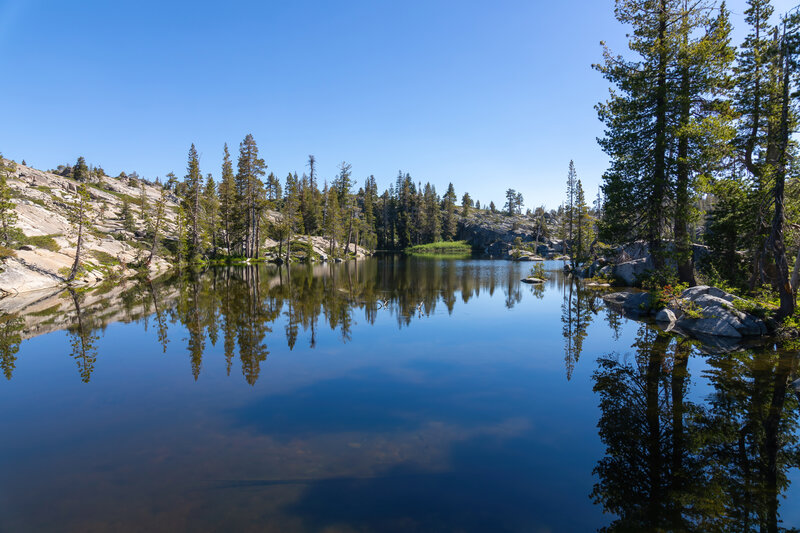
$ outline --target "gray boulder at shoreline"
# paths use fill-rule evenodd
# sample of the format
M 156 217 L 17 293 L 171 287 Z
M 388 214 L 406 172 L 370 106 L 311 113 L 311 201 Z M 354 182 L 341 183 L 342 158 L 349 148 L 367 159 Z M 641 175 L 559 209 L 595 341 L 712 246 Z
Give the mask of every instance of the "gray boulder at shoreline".
M 666 307 L 654 305 L 653 297 L 648 292 L 620 292 L 608 294 L 603 297 L 608 306 L 619 308 L 626 314 L 636 318 L 652 316 L 656 321 L 666 325 L 667 330 L 675 329 L 694 337 L 726 337 L 734 339 L 763 336 L 769 334 L 769 329 L 763 319 L 741 309 L 746 301 L 715 287 L 705 286 L 698 286 L 687 289 L 674 301 L 669 303 Z

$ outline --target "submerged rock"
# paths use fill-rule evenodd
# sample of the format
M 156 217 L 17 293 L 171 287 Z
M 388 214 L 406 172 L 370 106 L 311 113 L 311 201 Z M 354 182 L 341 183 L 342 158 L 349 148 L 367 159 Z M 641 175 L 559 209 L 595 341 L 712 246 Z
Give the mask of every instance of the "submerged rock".
M 619 292 L 608 294 L 603 296 L 604 301 L 611 306 L 621 308 L 625 313 L 635 315 L 633 316 L 647 315 L 651 312 L 652 296 L 646 292 Z
M 608 283 L 602 282 L 588 282 L 583 285 L 588 288 L 608 288 L 612 286 Z
M 527 277 L 529 278 L 524 278 L 521 280 L 523 283 L 536 284 L 540 283 L 544 283 L 545 280 L 539 278 L 533 277 Z

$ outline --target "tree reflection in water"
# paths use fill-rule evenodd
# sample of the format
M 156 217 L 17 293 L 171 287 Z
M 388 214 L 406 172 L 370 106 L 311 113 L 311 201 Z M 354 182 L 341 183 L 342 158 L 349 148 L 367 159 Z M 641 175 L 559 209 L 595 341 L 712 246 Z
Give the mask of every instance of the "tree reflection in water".
M 565 347 L 564 354 L 567 380 L 571 379 L 575 366 L 579 360 L 583 349 L 583 344 L 587 334 L 587 329 L 600 307 L 599 301 L 602 301 L 596 291 L 585 288 L 580 280 L 573 279 L 570 275 L 563 286 L 564 299 L 562 305 L 562 333 L 565 340 Z
M 77 363 L 82 382 L 89 383 L 94 369 L 94 365 L 97 359 L 97 342 L 100 336 L 95 333 L 97 328 L 93 325 L 94 320 L 92 314 L 86 315 L 81 308 L 81 301 L 85 295 L 70 289 L 69 293 L 74 305 L 75 315 L 76 319 L 73 325 L 67 329 L 68 334 L 72 351 L 71 355 Z
M 8 380 L 13 374 L 18 350 L 26 329 L 35 335 L 63 328 L 69 333 L 73 356 L 78 363 L 81 381 L 90 381 L 98 353 L 99 332 L 111 321 L 141 322 L 146 330 L 153 325 L 161 351 L 166 353 L 169 341 L 185 343 L 192 375 L 196 381 L 202 375 L 204 354 L 221 339 L 228 376 L 237 353 L 245 380 L 252 385 L 258 381 L 261 365 L 269 354 L 267 339 L 274 343 L 273 325 L 280 319 L 287 347 L 293 350 L 302 333 L 308 333 L 310 349 L 316 346 L 319 327 L 326 327 L 337 332 L 342 342 L 350 342 L 357 313 L 362 314 L 367 323 L 373 324 L 380 314 L 391 314 L 400 328 L 409 326 L 413 320 L 429 316 L 443 307 L 451 314 L 457 301 L 467 302 L 484 290 L 492 293 L 498 288 L 504 289 L 506 306 L 512 307 L 522 300 L 524 287 L 520 286 L 520 267 L 497 269 L 497 264 L 386 258 L 380 261 L 354 262 L 340 264 L 279 266 L 267 265 L 210 269 L 204 272 L 185 271 L 170 279 L 130 284 L 113 290 L 108 287 L 93 291 L 69 291 L 54 300 L 57 304 L 39 317 L 34 313 L 24 317 L 5 315 L 0 321 L 0 365 Z M 180 324 L 185 330 L 183 338 L 171 337 L 170 324 Z M 542 298 L 544 288 L 539 286 L 529 288 L 535 297 Z M 60 326 L 52 324 L 51 314 L 63 315 Z
M 11 379 L 15 368 L 22 337 L 20 333 L 24 325 L 24 320 L 15 314 L 0 316 L 0 368 L 7 380 Z
M 788 488 L 787 471 L 798 466 L 797 401 L 787 384 L 796 367 L 796 354 L 769 348 L 710 356 L 708 378 L 714 391 L 705 403 L 689 400 L 688 360 L 694 350 L 690 342 L 641 325 L 638 332 L 632 361 L 613 355 L 599 359 L 594 376 L 594 391 L 599 394 L 601 413 L 598 427 L 606 452 L 594 470 L 599 479 L 592 493 L 593 500 L 618 517 L 603 531 L 783 531 L 778 514 L 778 498 Z
M 688 341 L 640 324 L 630 357 L 612 354 L 600 358 L 592 378 L 600 407 L 599 434 L 605 450 L 593 469 L 598 479 L 590 497 L 614 517 L 605 531 L 782 531 L 778 502 L 789 486 L 788 472 L 800 463 L 798 438 L 798 401 L 788 382 L 798 374 L 796 353 L 770 347 L 702 357 L 708 369 L 693 378 L 707 381 L 712 392 L 706 399 L 692 394 L 690 363 L 699 351 Z M 541 299 L 547 289 L 563 292 L 561 320 L 567 380 L 581 359 L 590 326 L 600 312 L 618 340 L 625 319 L 603 307 L 599 294 L 558 275 L 544 285 L 524 286 L 519 282 L 524 266 L 482 262 L 424 261 L 386 260 L 342 264 L 216 268 L 203 273 L 187 272 L 175 279 L 133 284 L 104 299 L 100 292 L 64 292 L 58 304 L 28 315 L 4 315 L 0 321 L 0 368 L 9 380 L 14 372 L 21 340 L 29 330 L 66 329 L 81 381 L 89 382 L 98 356 L 99 332 L 109 321 L 141 322 L 154 328 L 159 348 L 166 354 L 169 343 L 180 342 L 195 380 L 203 373 L 203 359 L 209 347 L 221 342 L 228 376 L 238 356 L 244 381 L 254 386 L 270 353 L 268 344 L 285 343 L 291 349 L 306 341 L 314 349 L 321 330 L 330 329 L 345 343 L 351 340 L 355 321 L 393 320 L 400 329 L 437 312 L 453 313 L 458 301 L 466 303 L 482 293 L 503 292 L 500 303 L 513 308 L 528 294 Z

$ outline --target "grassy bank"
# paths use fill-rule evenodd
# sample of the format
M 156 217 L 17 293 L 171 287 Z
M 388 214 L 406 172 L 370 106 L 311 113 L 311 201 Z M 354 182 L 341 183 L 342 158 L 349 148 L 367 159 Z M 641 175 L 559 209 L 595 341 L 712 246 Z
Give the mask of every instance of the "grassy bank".
M 405 252 L 409 254 L 424 255 L 469 255 L 473 252 L 471 246 L 464 241 L 459 241 L 451 242 L 442 241 L 419 245 L 406 248 Z

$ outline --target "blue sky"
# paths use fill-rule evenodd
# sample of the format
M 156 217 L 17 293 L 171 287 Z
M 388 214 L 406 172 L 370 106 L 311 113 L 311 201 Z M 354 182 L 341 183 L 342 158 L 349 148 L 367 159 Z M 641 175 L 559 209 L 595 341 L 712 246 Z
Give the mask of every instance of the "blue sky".
M 112 174 L 134 170 L 151 179 L 171 171 L 183 177 L 189 145 L 194 141 L 201 155 L 201 170 L 218 175 L 225 141 L 235 155 L 242 137 L 252 132 L 268 165 L 282 180 L 289 171 L 303 172 L 308 154 L 317 156 L 321 178 L 332 179 L 341 160 L 351 163 L 358 182 L 374 173 L 382 190 L 403 170 L 422 182 L 431 181 L 441 194 L 451 180 L 459 197 L 465 190 L 484 203 L 493 200 L 501 206 L 506 187 L 522 191 L 527 206 L 560 204 L 569 160 L 573 158 L 589 198 L 593 198 L 608 160 L 595 143 L 602 130 L 592 106 L 607 96 L 608 85 L 590 65 L 601 60 L 601 40 L 624 53 L 626 28 L 613 19 L 613 0 L 511 1 L 373 1 L 151 2 L 0 0 L 0 117 L 0 152 L 40 168 L 51 168 L 83 156 Z M 744 33 L 743 0 L 728 1 L 739 42 Z M 776 11 L 788 10 L 797 0 L 775 0 Z

